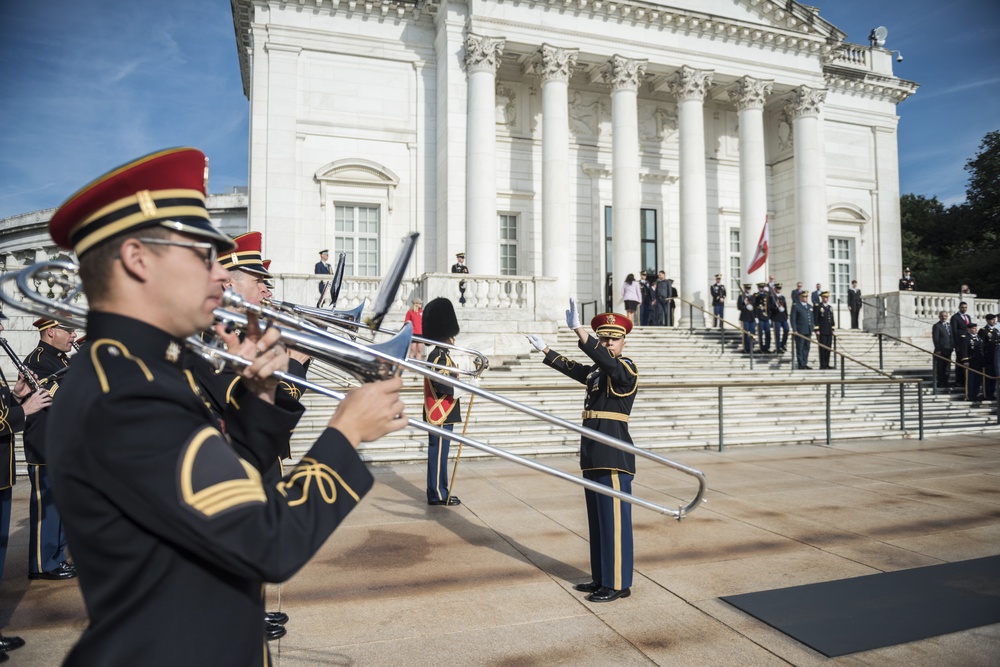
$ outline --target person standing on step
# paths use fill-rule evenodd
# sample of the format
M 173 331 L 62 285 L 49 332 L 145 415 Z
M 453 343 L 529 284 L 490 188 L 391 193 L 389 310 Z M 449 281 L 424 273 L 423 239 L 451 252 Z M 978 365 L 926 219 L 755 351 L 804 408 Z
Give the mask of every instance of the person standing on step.
M 433 506 L 455 506 L 461 504 L 460 498 L 449 493 L 448 462 L 450 440 L 429 432 L 427 458 L 427 504 Z M 462 423 L 460 399 L 456 398 L 453 386 L 424 377 L 424 421 L 452 432 L 456 423 Z M 453 304 L 448 298 L 439 297 L 430 301 L 423 310 L 423 337 L 440 343 L 453 344 L 460 330 Z M 456 368 L 456 372 L 449 373 L 453 377 L 457 377 L 457 367 L 451 358 L 448 348 L 438 345 L 429 352 L 427 362 L 441 367 Z M 434 369 L 443 375 L 449 375 L 448 370 Z
M 776 353 L 783 354 L 786 350 L 787 340 L 789 335 L 788 312 L 785 296 L 781 293 L 782 283 L 775 283 L 773 287 L 773 291 L 770 296 L 769 311 L 774 330 Z
M 998 343 L 1000 345 L 1000 329 L 996 328 L 997 315 L 992 313 L 986 315 L 986 325 L 978 331 L 978 335 L 983 342 L 984 371 L 987 375 L 984 384 L 984 400 L 994 400 L 996 396 L 995 363 Z
M 821 303 L 814 307 L 814 325 L 819 346 L 820 369 L 831 369 L 830 358 L 834 337 L 834 313 L 829 303 L 830 293 L 825 291 L 820 294 Z
M 949 373 L 954 346 L 952 329 L 948 317 L 947 311 L 941 310 L 939 314 L 939 321 L 932 326 L 932 338 L 935 354 L 947 359 L 934 358 L 934 364 L 937 387 L 944 389 L 950 387 L 949 380 Z
M 722 282 L 723 277 L 722 274 L 715 274 L 715 283 L 710 286 L 710 291 L 712 299 L 713 311 L 714 318 L 713 321 L 713 327 L 722 327 L 723 323 L 725 304 L 727 294 L 726 289 Z
M 968 305 L 965 301 L 959 303 L 959 310 L 951 318 L 951 325 L 955 346 L 955 384 L 964 390 L 966 381 L 965 372 L 969 359 L 969 326 L 971 319 L 967 313 Z
M 638 389 L 638 371 L 634 362 L 623 355 L 626 335 L 632 330 L 632 322 L 625 316 L 613 313 L 600 314 L 592 319 L 591 326 L 598 338 L 588 335 L 582 326 L 575 300 L 570 298 L 570 306 L 566 313 L 567 326 L 576 333 L 580 350 L 590 358 L 591 364 L 576 362 L 550 349 L 539 335 L 526 336 L 534 348 L 545 353 L 544 363 L 587 387 L 583 415 L 583 426 L 631 444 L 628 421 Z M 590 545 L 591 581 L 575 585 L 574 590 L 590 593 L 585 599 L 592 602 L 607 602 L 630 596 L 633 574 L 633 544 L 631 503 L 586 489 L 585 496 L 587 509 Z M 634 455 L 582 436 L 580 454 L 581 468 L 585 479 L 630 494 L 636 470 Z
M 743 284 L 743 290 L 737 300 L 737 307 L 739 311 L 739 319 L 745 333 L 743 335 L 743 352 L 747 354 L 751 352 L 751 347 L 753 343 L 752 335 L 756 333 L 756 322 L 753 296 L 750 291 L 752 286 L 751 284 Z
M 848 291 L 847 302 L 851 320 L 851 329 L 859 329 L 859 318 L 862 306 L 861 290 L 857 285 L 857 280 L 852 280 L 851 285 Z
M 974 322 L 969 322 L 968 328 L 970 336 L 968 350 L 968 367 L 970 371 L 979 371 L 977 372 L 968 372 L 967 387 L 965 396 L 968 401 L 977 402 L 981 400 L 980 392 L 983 378 L 981 374 L 984 369 L 983 340 L 978 337 L 978 325 Z
M 757 284 L 758 292 L 753 296 L 754 314 L 757 320 L 757 327 L 759 348 L 759 352 L 763 354 L 770 354 L 771 332 L 770 309 L 770 298 L 767 284 L 762 282 Z
M 790 314 L 790 326 L 792 331 L 801 335 L 795 336 L 796 363 L 798 368 L 811 370 L 808 361 L 812 335 L 814 330 L 813 309 L 809 302 L 809 293 L 805 290 L 799 290 L 799 301 L 793 304 Z

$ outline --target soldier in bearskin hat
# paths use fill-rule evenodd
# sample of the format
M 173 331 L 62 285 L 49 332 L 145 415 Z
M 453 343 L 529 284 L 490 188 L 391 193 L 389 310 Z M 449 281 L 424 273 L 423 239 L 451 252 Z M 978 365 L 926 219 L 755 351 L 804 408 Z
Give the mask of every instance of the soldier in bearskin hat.
M 445 505 L 454 506 L 462 503 L 457 496 L 449 495 L 447 467 L 450 442 L 449 438 L 441 438 L 431 433 L 428 437 L 427 503 L 432 506 Z M 453 432 L 454 424 L 461 422 L 460 399 L 455 397 L 453 386 L 424 377 L 424 420 L 430 424 Z M 422 337 L 441 343 L 453 344 L 460 329 L 452 302 L 446 298 L 435 298 L 426 304 L 423 313 L 423 330 Z M 451 358 L 448 348 L 438 345 L 431 350 L 427 358 L 427 362 L 443 367 L 457 367 Z M 440 374 L 447 375 L 448 371 L 441 369 Z M 457 372 L 450 375 L 457 377 Z
M 528 339 L 536 349 L 545 353 L 544 363 L 587 386 L 583 416 L 583 426 L 632 444 L 627 422 L 638 390 L 638 375 L 635 363 L 622 355 L 626 336 L 632 330 L 632 322 L 624 315 L 607 313 L 596 316 L 590 323 L 598 338 L 590 335 L 583 329 L 574 298 L 570 300 L 570 309 L 566 311 L 567 324 L 579 337 L 578 347 L 592 360 L 592 364 L 578 363 L 550 349 L 539 335 L 527 335 Z M 587 489 L 585 493 L 589 528 L 592 581 L 574 586 L 576 590 L 589 593 L 587 600 L 594 602 L 606 602 L 629 596 L 633 569 L 633 549 L 631 504 Z M 582 436 L 581 442 L 581 468 L 584 478 L 630 494 L 635 473 L 635 455 Z

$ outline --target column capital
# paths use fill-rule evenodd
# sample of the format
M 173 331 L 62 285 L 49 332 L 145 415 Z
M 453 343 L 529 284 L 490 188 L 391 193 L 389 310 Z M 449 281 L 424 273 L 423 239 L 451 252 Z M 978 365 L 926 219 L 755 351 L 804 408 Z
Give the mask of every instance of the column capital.
M 524 73 L 538 75 L 544 83 L 550 81 L 557 81 L 568 82 L 570 75 L 570 71 L 577 61 L 579 50 L 557 47 L 543 43 L 539 49 L 529 60 L 524 68 Z
M 703 100 L 712 81 L 713 75 L 712 70 L 697 70 L 684 64 L 669 81 L 669 90 L 680 100 Z
M 608 62 L 603 65 L 600 71 L 604 81 L 613 92 L 621 90 L 631 90 L 636 91 L 645 73 L 648 60 L 630 59 L 615 54 Z
M 483 71 L 495 74 L 500 64 L 505 42 L 505 38 L 494 38 L 468 33 L 465 39 L 465 62 L 468 73 Z
M 786 109 L 789 116 L 793 120 L 800 117 L 814 116 L 818 116 L 822 105 L 824 103 L 827 92 L 825 89 L 816 89 L 806 86 L 801 86 L 793 91 L 792 97 L 786 104 Z
M 731 85 L 728 89 L 728 93 L 730 100 L 734 101 L 738 110 L 751 109 L 763 109 L 766 97 L 772 92 L 773 82 L 745 76 Z

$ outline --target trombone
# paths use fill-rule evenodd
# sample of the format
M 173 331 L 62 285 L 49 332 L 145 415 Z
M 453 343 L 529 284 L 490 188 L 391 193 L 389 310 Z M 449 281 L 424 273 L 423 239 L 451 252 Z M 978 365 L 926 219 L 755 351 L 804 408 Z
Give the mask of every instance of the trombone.
M 491 445 L 452 432 L 413 418 L 408 418 L 407 423 L 411 427 L 476 448 L 487 453 L 551 475 L 594 491 L 680 520 L 700 505 L 705 495 L 707 484 L 703 472 L 633 445 L 451 377 L 445 376 L 405 358 L 412 332 L 409 323 L 391 340 L 379 345 L 369 346 L 333 334 L 312 323 L 269 307 L 251 304 L 228 290 L 223 297 L 223 307 L 214 311 L 218 320 L 246 326 L 247 315 L 255 315 L 263 326 L 277 326 L 283 342 L 346 370 L 363 382 L 387 378 L 404 369 L 485 398 L 607 445 L 665 465 L 695 478 L 699 489 L 691 501 L 675 509 L 585 479 Z M 33 265 L 17 273 L 0 277 L 0 300 L 13 307 L 53 319 L 81 329 L 84 325 L 87 309 L 71 302 L 82 289 L 67 278 L 78 270 L 78 266 L 68 261 L 56 260 Z M 208 344 L 195 334 L 184 341 L 191 350 L 220 367 L 224 363 L 239 368 L 249 366 L 252 362 Z M 48 298 L 31 287 L 36 276 L 51 277 L 55 272 L 63 278 L 66 298 L 59 300 Z M 274 373 L 277 378 L 341 401 L 345 394 L 286 373 Z M 3 288 L 13 278 L 27 301 L 15 301 Z M 382 318 L 376 315 L 368 325 L 376 327 Z M 227 308 L 235 308 L 243 312 L 232 312 Z
M 265 304 L 279 311 L 299 316 L 315 324 L 339 327 L 355 331 L 364 302 L 352 311 L 337 311 L 311 307 L 273 299 L 268 299 Z M 489 358 L 479 350 L 433 340 L 413 334 L 411 340 L 433 347 L 438 346 L 460 354 L 471 355 L 473 362 L 473 370 L 443 366 L 420 360 L 411 360 L 428 368 L 480 378 L 489 367 Z M 402 331 L 377 328 L 373 332 L 395 336 Z

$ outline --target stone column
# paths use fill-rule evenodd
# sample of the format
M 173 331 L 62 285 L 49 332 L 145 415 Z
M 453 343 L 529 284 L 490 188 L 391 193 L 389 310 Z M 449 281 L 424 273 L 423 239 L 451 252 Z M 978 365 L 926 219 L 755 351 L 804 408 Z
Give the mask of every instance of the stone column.
M 793 93 L 793 97 L 785 106 L 793 125 L 794 160 L 795 224 L 795 260 L 796 280 L 800 280 L 811 290 L 819 283 L 829 289 L 827 214 L 823 154 L 819 131 L 819 114 L 827 92 L 800 85 Z
M 645 73 L 647 61 L 626 58 L 616 55 L 602 67 L 602 75 L 612 92 L 612 256 L 611 260 L 613 308 L 621 312 L 625 312 L 620 295 L 621 287 L 628 273 L 638 273 L 641 269 L 639 154 L 637 94 L 639 85 Z
M 679 70 L 670 84 L 670 88 L 677 98 L 678 110 L 680 189 L 680 296 L 704 309 L 710 309 L 711 304 L 706 295 L 711 282 L 708 264 L 708 248 L 704 116 L 704 97 L 712 80 L 712 71 L 696 70 L 685 65 Z M 686 326 L 690 310 L 679 303 L 680 326 Z M 704 313 L 694 311 L 694 326 L 705 326 Z
M 466 226 L 466 244 L 467 262 L 473 274 L 499 274 L 499 235 L 496 200 L 496 167 L 495 100 L 496 71 L 500 63 L 505 40 L 468 34 L 465 41 L 466 53 L 465 59 L 468 76 L 468 104 Z
M 763 266 L 751 275 L 747 271 L 757 248 L 767 213 L 765 157 L 764 144 L 763 111 L 765 100 L 772 90 L 772 82 L 744 76 L 729 89 L 729 97 L 737 104 L 739 129 L 740 223 L 741 263 L 742 283 L 766 282 L 766 272 Z
M 575 65 L 579 50 L 558 48 L 544 43 L 525 69 L 540 76 L 542 92 L 542 275 L 555 278 L 554 297 L 564 304 L 571 295 L 572 254 L 568 244 L 571 234 L 569 218 L 569 189 L 568 82 L 571 68 Z

